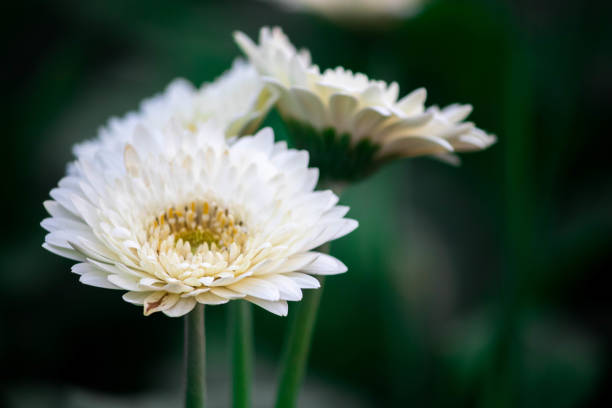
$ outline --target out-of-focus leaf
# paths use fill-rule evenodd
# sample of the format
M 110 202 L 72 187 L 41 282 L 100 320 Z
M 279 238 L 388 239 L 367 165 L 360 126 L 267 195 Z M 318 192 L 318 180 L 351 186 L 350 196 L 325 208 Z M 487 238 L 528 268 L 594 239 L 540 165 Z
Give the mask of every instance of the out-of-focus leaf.
M 519 388 L 510 391 L 522 407 L 534 407 L 550 406 L 566 408 L 579 406 L 595 385 L 601 368 L 601 352 L 597 343 L 587 334 L 554 316 L 532 313 L 522 318 L 517 327 L 519 340 L 516 355 L 515 367 Z M 481 385 L 487 382 L 487 376 L 495 374 L 489 370 L 494 367 L 494 356 L 496 336 L 494 315 L 490 313 L 482 313 L 460 321 L 453 325 L 448 336 L 441 342 L 443 359 L 448 370 L 452 393 L 456 397 L 465 400 L 474 394 Z M 502 394 L 497 398 L 505 398 Z

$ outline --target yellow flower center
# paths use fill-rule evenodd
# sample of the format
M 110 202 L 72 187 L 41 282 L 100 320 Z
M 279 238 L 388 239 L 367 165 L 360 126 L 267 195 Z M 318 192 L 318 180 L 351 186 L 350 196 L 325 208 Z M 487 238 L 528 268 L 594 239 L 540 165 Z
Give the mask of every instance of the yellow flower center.
M 158 215 L 147 230 L 148 240 L 159 253 L 166 252 L 173 250 L 184 258 L 189 258 L 189 254 L 194 255 L 201 252 L 216 251 L 224 252 L 229 249 L 231 245 L 235 244 L 240 248 L 245 242 L 247 237 L 246 230 L 241 220 L 237 221 L 229 211 L 207 201 L 193 202 L 177 208 L 172 207 Z
M 182 240 L 189 243 L 193 251 L 202 244 L 205 243 L 210 244 L 214 243 L 217 245 L 219 244 L 219 240 L 217 235 L 212 231 L 205 229 L 200 228 L 195 230 L 189 230 L 185 229 L 175 234 L 175 240 Z

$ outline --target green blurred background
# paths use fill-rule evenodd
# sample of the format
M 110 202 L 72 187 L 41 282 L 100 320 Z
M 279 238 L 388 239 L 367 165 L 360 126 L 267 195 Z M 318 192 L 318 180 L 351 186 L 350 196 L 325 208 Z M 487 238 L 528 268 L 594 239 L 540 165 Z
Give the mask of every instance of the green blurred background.
M 291 13 L 265 1 L 115 1 L 97 2 L 59 0 L 3 4 L 4 73 L 2 219 L 0 254 L 0 405 L 11 407 L 181 407 L 182 320 L 156 315 L 144 319 L 141 309 L 121 301 L 120 293 L 81 285 L 69 270 L 71 262 L 43 251 L 42 202 L 64 173 L 74 143 L 93 136 L 109 117 L 135 109 L 142 99 L 160 91 L 177 75 L 199 84 L 220 75 L 239 53 L 230 36 L 237 28 L 254 37 L 261 25 L 281 25 L 298 47 L 308 47 L 321 68 L 342 65 L 380 79 L 398 81 L 403 94 L 423 85 L 429 90 L 428 104 L 471 103 L 476 108 L 470 119 L 500 138 L 498 143 L 485 152 L 465 156 L 459 169 L 428 159 L 405 160 L 389 165 L 370 179 L 350 188 L 342 198 L 361 228 L 332 245 L 332 252 L 346 263 L 350 272 L 327 280 L 301 402 L 301 407 L 605 407 L 612 398 L 612 309 L 610 299 L 612 196 L 609 148 L 612 87 L 612 9 L 610 2 L 534 0 L 435 0 L 416 18 L 375 27 L 337 24 L 314 15 Z M 258 407 L 272 406 L 279 356 L 288 320 L 255 309 L 256 366 L 255 397 Z M 207 308 L 209 394 L 212 406 L 227 406 L 229 398 L 227 306 Z M 282 138 L 286 131 L 275 113 L 266 120 Z

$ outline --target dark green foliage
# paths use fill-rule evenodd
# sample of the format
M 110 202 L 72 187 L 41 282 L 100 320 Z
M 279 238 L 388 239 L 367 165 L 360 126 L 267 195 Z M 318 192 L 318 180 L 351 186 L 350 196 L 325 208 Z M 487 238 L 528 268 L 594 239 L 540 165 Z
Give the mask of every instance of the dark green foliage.
M 301 406 L 400 407 L 607 407 L 612 397 L 610 270 L 612 225 L 612 182 L 609 153 L 612 42 L 611 1 L 572 2 L 488 0 L 435 0 L 422 14 L 384 30 L 338 26 L 317 16 L 282 11 L 271 2 L 239 0 L 229 2 L 136 0 L 96 2 L 61 0 L 50 2 L 8 2 L 5 17 L 7 63 L 2 171 L 3 234 L 0 243 L 0 360 L 4 369 L 0 375 L 0 406 L 80 408 L 110 406 L 180 407 L 182 340 L 182 321 L 160 315 L 143 318 L 141 309 L 122 301 L 120 292 L 84 286 L 70 270 L 71 262 L 42 250 L 44 234 L 38 222 L 46 215 L 41 203 L 65 172 L 72 144 L 91 137 L 110 116 L 136 109 L 141 100 L 161 90 L 178 75 L 198 84 L 220 75 L 239 53 L 230 36 L 238 28 L 253 36 L 262 24 L 280 24 L 298 47 L 308 47 L 322 69 L 339 65 L 400 85 L 400 96 L 422 85 L 428 89 L 428 104 L 471 103 L 475 109 L 469 119 L 500 138 L 488 151 L 462 155 L 462 167 L 456 168 L 428 159 L 399 160 L 384 166 L 343 194 L 341 204 L 350 206 L 349 216 L 361 222 L 358 230 L 332 244 L 332 251 L 349 269 L 346 274 L 327 278 L 310 356 L 308 385 L 302 395 L 321 399 L 301 401 Z M 289 321 L 252 307 L 257 370 L 253 379 L 253 406 L 269 406 L 284 332 Z M 207 307 L 208 364 L 212 388 L 210 406 L 230 406 L 228 306 Z M 341 135 L 331 135 L 330 147 L 349 155 L 343 165 L 364 170 L 347 175 L 356 180 L 373 170 L 374 146 L 347 149 Z M 301 138 L 273 112 L 267 120 L 278 138 Z M 334 168 L 333 159 L 311 157 Z M 303 135 L 323 146 L 325 138 Z M 164 400 L 157 392 L 171 393 Z

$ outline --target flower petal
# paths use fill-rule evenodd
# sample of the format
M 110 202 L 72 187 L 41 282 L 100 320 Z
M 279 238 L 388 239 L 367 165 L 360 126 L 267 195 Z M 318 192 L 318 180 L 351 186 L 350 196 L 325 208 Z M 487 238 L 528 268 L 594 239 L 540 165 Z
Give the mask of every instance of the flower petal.
M 269 301 L 258 298 L 248 297 L 245 299 L 257 305 L 270 312 L 280 316 L 286 316 L 288 313 L 288 306 L 286 300 L 273 301 Z
M 191 312 L 197 303 L 194 297 L 187 298 L 182 298 L 177 301 L 174 305 L 167 309 L 163 310 L 164 314 L 170 317 L 179 317 Z
M 266 280 L 250 277 L 229 286 L 232 290 L 249 296 L 270 301 L 276 301 L 280 299 L 280 294 L 277 287 Z
M 143 305 L 145 301 L 152 293 L 153 292 L 144 292 L 132 291 L 130 292 L 126 292 L 122 297 L 126 302 L 131 303 L 137 305 Z
M 226 303 L 230 300 L 229 299 L 221 297 L 212 293 L 208 292 L 204 293 L 202 293 L 196 296 L 197 303 L 198 302 L 203 304 L 212 305 L 218 305 Z
M 310 275 L 302 273 L 296 272 L 287 273 L 283 274 L 285 276 L 293 280 L 300 288 L 305 289 L 316 289 L 320 287 L 320 283 L 318 279 Z
M 180 299 L 178 295 L 166 293 L 161 291 L 152 293 L 144 300 L 144 315 L 147 316 L 153 313 L 166 310 L 175 305 Z
M 80 276 L 79 281 L 85 284 L 92 286 L 109 289 L 123 289 L 115 285 L 108 280 L 108 276 L 105 272 L 99 271 L 94 271 L 96 272 L 91 272 L 84 274 Z
M 337 259 L 327 254 L 319 253 L 317 258 L 311 263 L 305 267 L 300 270 L 303 272 L 312 274 L 323 275 L 330 275 L 343 273 L 347 271 L 347 267 L 343 263 Z

